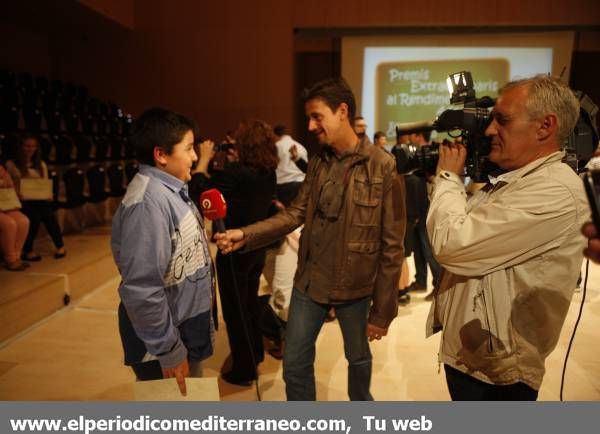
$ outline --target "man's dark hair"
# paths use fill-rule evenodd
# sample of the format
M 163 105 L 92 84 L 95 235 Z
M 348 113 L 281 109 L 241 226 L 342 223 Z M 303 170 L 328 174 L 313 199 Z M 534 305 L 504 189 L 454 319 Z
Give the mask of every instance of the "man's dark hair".
M 191 130 L 197 136 L 197 127 L 194 121 L 188 118 L 163 108 L 152 108 L 142 113 L 142 115 L 133 122 L 131 129 L 131 142 L 136 152 L 136 157 L 140 163 L 151 165 L 155 165 L 153 153 L 155 147 L 161 147 L 167 154 L 171 154 L 175 145 L 181 141 L 186 133 Z
M 380 137 L 387 136 L 385 135 L 387 134 L 382 131 L 377 131 L 374 135 L 374 142 L 376 142 Z
M 431 131 L 423 131 L 425 132 L 421 132 L 425 141 L 429 143 L 431 140 Z
M 356 111 L 356 105 L 354 95 L 349 85 L 342 77 L 338 78 L 332 78 L 321 81 L 315 84 L 311 87 L 304 90 L 302 96 L 303 103 L 313 99 L 320 99 L 335 113 L 341 104 L 345 102 L 348 107 L 348 113 L 351 125 L 353 124 Z
M 281 124 L 277 124 L 273 129 L 274 134 L 279 137 L 280 137 L 286 134 L 287 130 L 286 126 Z

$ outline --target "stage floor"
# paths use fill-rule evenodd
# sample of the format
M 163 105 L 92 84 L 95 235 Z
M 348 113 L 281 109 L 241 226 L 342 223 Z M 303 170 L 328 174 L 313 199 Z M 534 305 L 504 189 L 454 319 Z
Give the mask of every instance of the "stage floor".
M 134 376 L 122 363 L 122 352 L 118 334 L 116 309 L 118 304 L 117 286 L 120 281 L 115 269 L 104 266 L 109 276 L 93 290 L 5 343 L 0 350 L 0 400 L 132 400 Z M 400 307 L 399 315 L 391 325 L 388 337 L 371 345 L 374 361 L 371 392 L 376 400 L 449 400 L 449 395 L 437 362 L 438 336 L 425 339 L 425 322 L 430 304 L 423 300 L 424 294 L 412 294 L 411 304 Z M 587 300 L 569 361 L 564 394 L 566 400 L 600 400 L 600 361 L 596 350 L 600 337 L 600 266 L 590 265 Z M 338 322 L 325 323 L 317 343 L 317 354 L 315 366 L 317 382 L 317 396 L 319 400 L 346 400 L 347 365 L 343 353 L 341 335 Z M 558 347 L 547 360 L 547 372 L 539 396 L 540 400 L 558 400 L 564 356 L 583 294 L 579 289 L 574 296 Z M 77 245 L 85 246 L 86 251 L 106 251 L 109 241 L 108 226 L 65 238 L 69 254 L 60 265 L 62 271 L 79 265 L 90 267 L 77 253 Z M 265 362 L 260 365 L 259 386 L 264 400 L 285 400 L 285 395 L 280 362 L 265 354 Z M 215 355 L 205 363 L 204 375 L 217 377 L 228 355 L 227 336 L 221 319 L 220 329 L 217 334 Z M 221 400 L 256 400 L 254 388 L 237 387 L 219 380 Z M 43 258 L 43 272 L 51 273 L 51 266 L 56 264 L 52 258 Z M 39 283 L 41 278 L 23 274 L 19 280 Z M 1 271 L 0 278 L 3 282 L 9 272 Z M 76 295 L 79 288 L 71 286 L 70 291 Z M 414 268 L 410 260 L 411 274 Z

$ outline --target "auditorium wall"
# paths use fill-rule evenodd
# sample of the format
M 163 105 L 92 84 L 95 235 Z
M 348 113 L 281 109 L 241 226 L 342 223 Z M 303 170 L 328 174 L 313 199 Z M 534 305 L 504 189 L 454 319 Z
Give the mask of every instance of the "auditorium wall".
M 575 53 L 576 68 L 586 68 L 587 62 L 596 60 L 594 68 L 597 72 L 600 49 L 600 2 L 589 0 L 526 2 L 515 0 L 484 2 L 469 0 L 422 0 L 417 3 L 392 0 L 361 0 L 327 1 L 319 0 L 189 1 L 131 0 L 123 3 L 106 0 L 43 2 L 23 0 L 0 19 L 0 47 L 2 54 L 0 66 L 46 74 L 52 77 L 87 84 L 93 95 L 114 100 L 134 114 L 151 105 L 164 105 L 193 117 L 199 122 L 203 134 L 218 140 L 242 118 L 256 116 L 272 123 L 281 122 L 294 126 L 296 132 L 303 129 L 297 95 L 306 74 L 298 71 L 299 58 L 312 59 L 319 64 L 312 68 L 312 77 L 334 71 L 339 60 L 339 36 L 344 34 L 419 31 L 441 32 L 459 28 L 477 32 L 499 28 L 515 28 L 521 30 L 577 30 Z M 597 83 L 593 93 L 600 97 Z M 574 70 L 571 77 L 576 78 L 579 71 Z

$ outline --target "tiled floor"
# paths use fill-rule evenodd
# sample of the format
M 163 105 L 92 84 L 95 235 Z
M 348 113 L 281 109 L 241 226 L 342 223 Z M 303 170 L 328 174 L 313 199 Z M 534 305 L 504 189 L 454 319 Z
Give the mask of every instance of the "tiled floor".
M 118 276 L 114 276 L 94 291 L 11 341 L 0 349 L 0 400 L 130 400 L 133 395 L 133 374 L 123 366 L 116 316 Z M 443 374 L 438 374 L 437 355 L 438 337 L 424 339 L 424 325 L 429 305 L 418 293 L 408 306 L 400 308 L 399 316 L 393 323 L 388 337 L 372 344 L 374 363 L 372 392 L 376 400 L 449 400 Z M 600 340 L 600 266 L 591 265 L 587 298 L 569 362 L 564 393 L 565 400 L 600 400 L 600 358 L 595 351 Z M 346 400 L 346 362 L 343 356 L 341 336 L 337 322 L 325 324 L 317 343 L 316 375 L 318 400 Z M 540 400 L 559 400 L 560 379 L 565 352 L 582 298 L 582 292 L 577 292 L 574 297 L 559 345 L 547 361 L 547 372 L 540 394 Z M 260 388 L 263 400 L 285 400 L 284 386 L 281 376 L 281 363 L 267 355 L 260 367 Z M 216 354 L 205 363 L 205 376 L 217 376 L 228 353 L 226 333 L 222 327 L 217 335 Z M 255 389 L 238 387 L 219 381 L 222 400 L 256 400 Z M 88 249 L 94 247 L 94 242 L 105 247 L 109 236 L 100 237 L 96 234 L 85 241 Z

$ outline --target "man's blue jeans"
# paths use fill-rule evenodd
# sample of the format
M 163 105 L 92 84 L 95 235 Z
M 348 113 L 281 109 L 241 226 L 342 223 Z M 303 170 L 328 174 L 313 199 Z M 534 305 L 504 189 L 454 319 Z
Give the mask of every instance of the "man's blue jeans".
M 329 310 L 331 305 L 316 303 L 307 295 L 294 288 L 292 295 L 285 336 L 285 345 L 283 361 L 283 375 L 286 386 L 287 399 L 291 401 L 303 400 L 307 401 L 316 399 L 316 393 L 314 369 L 315 353 L 315 342 Z M 351 400 L 373 400 L 369 390 L 372 370 L 372 357 L 366 335 L 367 318 L 371 303 L 371 298 L 367 297 L 352 302 L 334 305 L 337 318 L 341 327 L 344 343 L 344 352 L 349 364 L 348 369 L 348 393 Z

